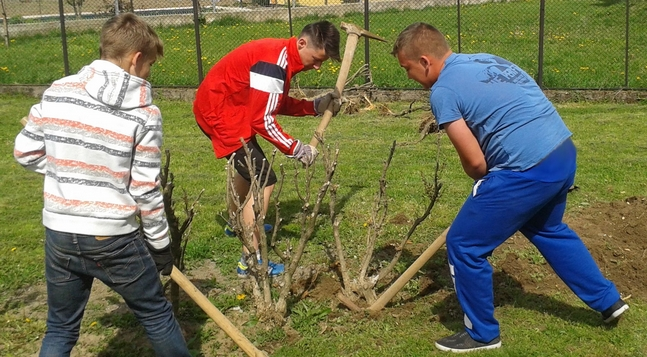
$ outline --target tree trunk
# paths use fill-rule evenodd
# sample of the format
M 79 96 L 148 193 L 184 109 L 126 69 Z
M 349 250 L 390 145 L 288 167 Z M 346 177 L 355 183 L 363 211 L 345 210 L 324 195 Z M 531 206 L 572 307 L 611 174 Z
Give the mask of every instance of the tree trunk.
M 0 4 L 1 6 L 3 19 L 4 27 L 4 39 L 5 45 L 8 49 L 9 45 L 9 39 L 8 20 L 4 4 L 4 0 L 0 0 Z

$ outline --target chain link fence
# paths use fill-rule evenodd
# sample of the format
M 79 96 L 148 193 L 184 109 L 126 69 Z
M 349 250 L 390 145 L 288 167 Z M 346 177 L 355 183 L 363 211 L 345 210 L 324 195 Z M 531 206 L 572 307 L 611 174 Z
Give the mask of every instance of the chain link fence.
M 325 19 L 334 23 L 351 22 L 385 38 L 387 43 L 360 40 L 351 69 L 356 74 L 355 85 L 370 85 L 384 89 L 418 88 L 416 84 L 408 80 L 389 51 L 398 33 L 412 22 L 422 21 L 434 25 L 445 34 L 454 51 L 465 53 L 489 52 L 515 62 L 536 78 L 537 82 L 546 89 L 647 89 L 647 28 L 643 25 L 647 14 L 647 0 L 521 0 L 503 1 L 479 0 L 155 0 L 0 0 L 2 7 L 2 31 L 6 45 L 0 51 L 0 84 L 47 84 L 65 74 L 74 73 L 98 55 L 98 31 L 105 20 L 119 12 L 135 12 L 155 27 L 165 43 L 165 56 L 153 71 L 151 82 L 157 86 L 196 87 L 213 64 L 226 53 L 245 42 L 258 38 L 296 36 L 307 23 Z M 322 70 L 299 74 L 299 84 L 305 87 L 333 87 L 340 64 L 326 63 Z M 48 57 L 44 68 L 34 65 L 44 61 L 42 57 Z M 33 48 L 21 50 L 21 45 Z

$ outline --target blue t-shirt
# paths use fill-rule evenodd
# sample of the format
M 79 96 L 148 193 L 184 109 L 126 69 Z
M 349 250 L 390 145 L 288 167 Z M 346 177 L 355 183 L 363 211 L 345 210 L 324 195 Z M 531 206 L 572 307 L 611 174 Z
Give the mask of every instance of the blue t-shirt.
M 520 68 L 507 60 L 490 54 L 452 54 L 448 57 L 436 83 L 431 87 L 430 104 L 439 126 L 463 118 L 477 139 L 484 154 L 489 171 L 503 170 L 524 171 L 538 164 L 562 143 L 572 135 L 552 104 L 546 97 L 533 78 Z

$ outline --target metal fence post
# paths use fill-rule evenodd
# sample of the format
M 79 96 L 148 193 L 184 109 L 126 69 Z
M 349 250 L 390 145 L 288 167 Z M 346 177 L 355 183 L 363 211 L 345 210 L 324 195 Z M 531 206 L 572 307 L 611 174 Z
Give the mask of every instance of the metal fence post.
M 457 31 L 458 49 L 458 53 L 461 53 L 461 35 L 460 37 L 461 31 L 461 14 L 460 7 L 461 5 L 460 0 L 457 0 Z
M 629 43 L 630 45 L 629 39 L 630 25 L 629 27 L 630 13 L 630 4 L 629 0 L 626 0 L 626 7 L 625 38 L 625 74 L 624 89 L 628 88 L 629 82 Z
M 61 30 L 62 49 L 63 53 L 64 68 L 64 72 L 65 76 L 70 76 L 69 64 L 67 44 L 65 24 L 65 20 L 63 0 L 58 0 L 59 10 L 59 14 Z
M 195 38 L 196 54 L 198 74 L 198 85 L 201 83 L 204 77 L 203 71 L 202 60 L 201 45 L 200 28 L 199 9 L 199 5 L 198 0 L 193 0 L 193 15 Z
M 536 81 L 539 87 L 543 88 L 543 71 L 544 49 L 544 36 L 545 14 L 545 0 L 540 1 L 539 26 L 539 32 L 538 37 L 539 35 L 538 62 L 538 67 L 537 72 Z
M 291 4 L 290 0 L 287 0 L 288 10 L 289 25 L 290 37 L 294 36 L 293 35 L 293 25 L 291 11 Z
M 370 57 L 369 42 L 369 38 L 365 36 L 365 64 L 369 70 L 366 72 L 365 79 L 365 83 L 369 83 L 371 81 L 370 68 Z M 364 28 L 369 32 L 369 0 L 364 0 Z

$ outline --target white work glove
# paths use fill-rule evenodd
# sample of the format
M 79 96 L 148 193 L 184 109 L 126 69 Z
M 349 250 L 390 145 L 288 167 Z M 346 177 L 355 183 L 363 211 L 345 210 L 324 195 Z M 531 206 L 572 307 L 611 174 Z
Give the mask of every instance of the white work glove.
M 299 141 L 298 140 L 293 152 L 292 158 L 296 158 L 298 160 L 306 166 L 309 166 L 313 164 L 318 154 L 318 152 L 315 147 L 308 144 L 304 144 Z
M 335 117 L 340 110 L 341 104 L 341 100 L 338 98 L 336 98 L 333 92 L 331 92 L 324 95 L 314 98 L 314 109 L 317 115 L 323 115 L 325 111 L 328 107 L 331 101 L 333 104 L 332 109 L 332 113 Z

